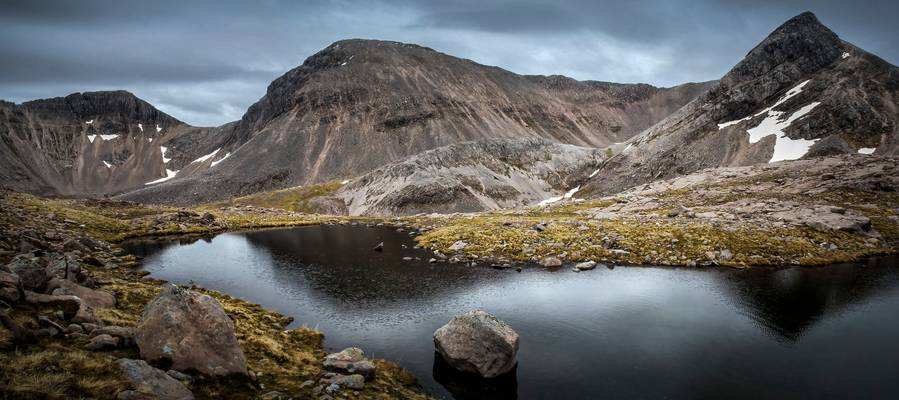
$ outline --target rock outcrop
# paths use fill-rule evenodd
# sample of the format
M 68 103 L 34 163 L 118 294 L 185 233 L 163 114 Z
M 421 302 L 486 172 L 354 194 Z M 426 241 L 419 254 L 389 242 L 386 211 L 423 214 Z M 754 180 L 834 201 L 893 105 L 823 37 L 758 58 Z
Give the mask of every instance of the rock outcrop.
M 159 296 L 149 303 L 145 308 L 135 332 L 135 339 L 142 358 L 151 362 L 170 365 L 172 369 L 180 371 L 195 371 L 208 375 L 220 376 L 229 375 L 247 375 L 246 360 L 235 336 L 233 323 L 227 315 L 219 302 L 207 295 L 200 294 L 171 284 L 166 284 Z
M 420 213 L 433 213 L 471 212 L 532 205 L 553 196 L 562 197 L 564 192 L 576 185 L 577 181 L 570 181 L 566 178 L 578 171 L 595 169 L 605 157 L 604 153 L 595 149 L 560 144 L 541 139 L 491 139 L 441 147 L 377 169 L 357 179 L 340 189 L 336 195 L 346 200 L 350 215 L 406 215 Z
M 449 365 L 460 371 L 475 373 L 485 378 L 493 378 L 501 375 L 509 371 L 516 366 L 519 341 L 519 335 L 509 326 L 488 313 L 479 310 L 475 310 L 455 317 L 448 323 L 434 332 L 434 342 L 437 351 Z

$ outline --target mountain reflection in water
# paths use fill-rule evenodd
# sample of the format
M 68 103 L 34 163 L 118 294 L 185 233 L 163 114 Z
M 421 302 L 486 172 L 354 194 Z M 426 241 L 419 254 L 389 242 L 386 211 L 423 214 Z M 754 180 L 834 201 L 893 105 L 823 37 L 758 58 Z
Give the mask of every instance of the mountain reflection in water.
M 893 377 L 899 365 L 899 318 L 899 270 L 896 258 L 880 258 L 867 263 L 826 267 L 747 270 L 634 267 L 595 270 L 577 274 L 564 269 L 549 271 L 531 265 L 522 272 L 428 262 L 430 252 L 414 249 L 411 238 L 388 227 L 319 226 L 223 234 L 210 239 L 175 242 L 131 242 L 125 248 L 146 258 L 143 266 L 155 277 L 181 283 L 191 282 L 252 301 L 295 318 L 295 325 L 316 326 L 326 334 L 326 346 L 332 349 L 358 345 L 374 356 L 392 359 L 416 374 L 424 388 L 438 397 L 465 399 L 638 397 L 643 398 L 899 398 L 899 384 Z M 509 323 L 522 335 L 518 368 L 513 374 L 491 382 L 478 382 L 447 369 L 435 356 L 431 334 L 454 315 L 476 308 L 484 309 Z M 383 253 L 371 250 L 380 242 L 385 244 Z M 405 255 L 422 260 L 403 261 Z

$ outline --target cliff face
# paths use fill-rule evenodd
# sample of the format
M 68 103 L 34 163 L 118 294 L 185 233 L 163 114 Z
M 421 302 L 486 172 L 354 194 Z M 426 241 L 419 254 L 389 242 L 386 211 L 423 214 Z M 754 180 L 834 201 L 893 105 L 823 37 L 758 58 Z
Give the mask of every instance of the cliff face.
M 501 138 L 512 139 L 540 138 L 559 143 L 598 147 L 628 139 L 701 94 L 710 84 L 690 84 L 666 89 L 651 86 L 578 81 L 561 76 L 525 76 L 446 55 L 424 47 L 404 43 L 364 40 L 348 40 L 334 43 L 270 84 L 265 96 L 252 106 L 235 126 L 231 144 L 239 146 L 221 166 L 198 175 L 180 177 L 166 183 L 128 194 L 126 198 L 144 201 L 163 201 L 184 204 L 216 200 L 240 194 L 359 176 L 374 169 L 435 148 L 470 141 Z
M 626 151 L 607 162 L 586 189 L 591 193 L 612 193 L 642 183 L 688 173 L 708 167 L 749 165 L 823 155 L 859 152 L 890 156 L 899 155 L 899 105 L 896 100 L 899 93 L 899 68 L 840 39 L 811 13 L 804 13 L 788 21 L 774 31 L 706 93 L 629 142 Z

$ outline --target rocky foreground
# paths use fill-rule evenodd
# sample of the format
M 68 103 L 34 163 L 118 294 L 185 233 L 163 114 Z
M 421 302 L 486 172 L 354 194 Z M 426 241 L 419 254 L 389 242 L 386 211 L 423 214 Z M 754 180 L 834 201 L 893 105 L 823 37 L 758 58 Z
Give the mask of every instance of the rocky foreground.
M 322 333 L 308 328 L 287 329 L 291 319 L 238 299 L 200 288 L 184 288 L 148 278 L 134 267 L 140 262 L 107 241 L 134 236 L 206 232 L 255 227 L 295 225 L 325 222 L 328 218 L 283 211 L 242 207 L 217 209 L 214 213 L 140 206 L 128 203 L 101 201 L 48 200 L 4 190 L 0 194 L 0 365 L 0 390 L 5 398 L 107 398 L 130 399 L 257 398 L 269 399 L 308 398 L 358 398 L 362 399 L 427 398 L 415 387 L 415 378 L 391 362 L 365 358 L 361 350 L 353 349 L 327 356 L 322 350 Z
M 707 266 L 821 265 L 858 259 L 873 255 L 895 253 L 899 247 L 899 165 L 896 159 L 857 155 L 850 155 L 744 167 L 708 169 L 681 177 L 649 184 L 607 197 L 563 201 L 547 206 L 486 213 L 418 216 L 404 219 L 405 223 L 421 228 L 416 240 L 421 246 L 437 251 L 441 260 L 510 267 L 515 262 L 536 262 L 548 267 L 558 267 L 565 263 L 596 262 L 632 264 Z

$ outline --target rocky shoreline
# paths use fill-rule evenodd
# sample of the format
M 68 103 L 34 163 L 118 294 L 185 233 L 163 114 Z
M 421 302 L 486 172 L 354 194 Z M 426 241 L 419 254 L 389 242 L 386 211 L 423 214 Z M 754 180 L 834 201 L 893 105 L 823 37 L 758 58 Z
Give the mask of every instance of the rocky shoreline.
M 439 261 L 506 267 L 519 263 L 535 263 L 550 267 L 587 262 L 634 265 L 708 266 L 749 267 L 757 266 L 822 265 L 859 260 L 871 256 L 897 253 L 899 248 L 899 164 L 895 159 L 865 156 L 839 156 L 748 167 L 716 168 L 642 186 L 612 196 L 565 200 L 546 206 L 491 212 L 447 215 L 431 214 L 397 219 L 400 225 L 415 228 L 417 245 L 437 252 Z
M 322 348 L 323 333 L 307 328 L 287 329 L 291 319 L 227 295 L 195 287 L 182 288 L 147 277 L 145 273 L 134 268 L 140 262 L 114 245 L 89 233 L 115 222 L 114 228 L 102 232 L 102 239 L 152 235 L 161 232 L 200 233 L 242 228 L 320 223 L 325 217 L 292 215 L 278 211 L 224 210 L 213 214 L 138 206 L 119 202 L 43 199 L 4 190 L 0 195 L 2 234 L 0 238 L 0 363 L 17 366 L 0 371 L 0 388 L 7 398 L 114 398 L 125 399 L 254 398 L 277 399 L 300 398 L 410 398 L 428 398 L 416 385 L 414 377 L 391 362 L 371 358 L 349 370 L 336 368 Z M 173 326 L 162 326 L 174 320 L 181 321 Z

